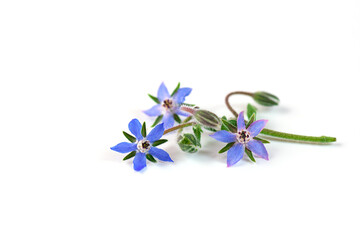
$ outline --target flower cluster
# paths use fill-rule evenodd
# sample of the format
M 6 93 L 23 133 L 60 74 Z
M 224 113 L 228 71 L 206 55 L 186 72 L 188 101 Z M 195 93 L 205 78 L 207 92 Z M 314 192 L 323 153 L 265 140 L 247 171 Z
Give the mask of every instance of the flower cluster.
M 301 141 L 311 143 L 326 143 L 335 142 L 336 138 L 323 136 L 319 137 L 307 136 L 284 133 L 264 128 L 269 120 L 256 120 L 257 108 L 250 104 L 247 105 L 247 122 L 244 118 L 244 110 L 239 114 L 232 108 L 229 102 L 229 97 L 236 94 L 243 94 L 252 97 L 257 104 L 268 107 L 279 105 L 279 98 L 267 92 L 258 92 L 252 93 L 239 91 L 230 93 L 226 96 L 225 101 L 227 107 L 237 119 L 227 119 L 225 116 L 220 118 L 214 113 L 191 104 L 185 103 L 185 99 L 191 92 L 192 88 L 181 88 L 179 83 L 171 95 L 164 83 L 161 83 L 156 96 L 148 94 L 151 99 L 157 104 L 144 112 L 145 114 L 151 117 L 156 117 L 152 125 L 152 129 L 147 136 L 147 132 L 146 123 L 141 124 L 138 119 L 132 119 L 128 125 L 131 134 L 123 132 L 124 135 L 130 142 L 122 142 L 111 148 L 111 150 L 122 153 L 127 153 L 123 160 L 127 160 L 133 158 L 133 166 L 134 170 L 139 171 L 143 170 L 147 164 L 147 160 L 154 162 L 158 160 L 168 162 L 173 162 L 169 154 L 157 146 L 169 141 L 166 139 L 162 139 L 162 136 L 173 131 L 177 131 L 177 144 L 182 151 L 189 153 L 197 153 L 201 147 L 201 135 L 210 131 L 209 136 L 220 142 L 228 143 L 218 152 L 221 153 L 227 152 L 227 167 L 233 166 L 243 158 L 245 153 L 251 161 L 255 162 L 254 156 L 269 160 L 268 153 L 265 147 L 264 143 L 270 143 L 265 139 L 257 137 L 259 134 L 266 135 L 289 141 Z M 183 129 L 191 127 L 192 132 L 183 132 Z M 181 120 L 180 116 L 187 117 Z M 175 126 L 175 121 L 179 124 Z

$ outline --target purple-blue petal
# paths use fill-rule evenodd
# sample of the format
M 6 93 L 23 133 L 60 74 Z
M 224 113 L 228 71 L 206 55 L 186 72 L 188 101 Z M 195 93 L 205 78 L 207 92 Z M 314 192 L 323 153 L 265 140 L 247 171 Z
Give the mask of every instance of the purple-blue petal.
M 128 126 L 129 129 L 132 134 L 134 134 L 137 140 L 142 140 L 143 138 L 143 136 L 141 134 L 141 130 L 142 126 L 138 119 L 135 119 L 131 120 Z
M 238 131 L 245 130 L 246 128 L 245 122 L 244 119 L 244 111 L 240 112 L 240 113 L 237 120 L 237 125 Z
M 185 101 L 185 97 L 187 96 L 191 93 L 192 89 L 190 88 L 181 88 L 174 94 L 173 99 L 174 99 L 176 103 L 180 104 L 184 102 Z
M 121 143 L 120 143 L 113 147 L 111 147 L 111 150 L 122 153 L 127 153 L 133 151 L 135 151 L 137 149 L 137 145 L 133 143 L 123 142 Z
M 247 131 L 248 130 L 249 131 L 252 137 L 254 137 L 258 135 L 263 129 L 268 121 L 269 120 L 258 120 L 254 122 L 248 127 Z
M 258 156 L 266 160 L 270 160 L 268 158 L 268 154 L 266 149 L 264 145 L 261 141 L 256 140 L 252 140 L 247 143 L 247 147 L 250 151 L 254 153 Z
M 237 143 L 231 147 L 227 153 L 227 167 L 229 167 L 235 164 L 240 161 L 243 157 L 244 153 L 244 149 L 245 149 L 244 145 L 239 143 Z
M 154 127 L 150 132 L 147 137 L 147 140 L 149 140 L 151 144 L 152 143 L 155 141 L 159 140 L 163 135 L 164 131 L 164 124 L 162 124 L 164 123 L 160 124 Z
M 138 154 L 137 152 L 133 161 L 133 166 L 134 170 L 139 171 L 140 171 L 144 168 L 146 167 L 146 154 L 144 153 L 138 152 Z
M 167 88 L 164 83 L 161 83 L 161 84 L 158 90 L 157 97 L 160 102 L 164 101 L 166 99 L 170 98 L 170 95 Z
M 172 161 L 174 160 L 172 160 L 167 152 L 161 149 L 155 147 L 151 147 L 149 151 L 149 154 L 153 155 L 153 156 L 162 161 L 174 162 Z
M 162 114 L 162 108 L 160 104 L 156 105 L 149 109 L 144 111 L 143 112 L 149 116 L 158 116 Z
M 180 108 L 178 109 L 174 112 L 177 112 L 175 113 L 181 116 L 187 117 L 191 115 L 191 114 L 184 111 L 181 111 Z
M 210 135 L 210 137 L 212 137 L 217 140 L 221 142 L 229 143 L 231 142 L 235 142 L 236 140 L 236 135 L 227 131 L 223 130 L 216 132 Z
M 174 126 L 175 121 L 174 120 L 173 114 L 172 114 L 168 112 L 168 113 L 165 114 L 163 120 L 165 130 L 166 129 L 168 129 Z

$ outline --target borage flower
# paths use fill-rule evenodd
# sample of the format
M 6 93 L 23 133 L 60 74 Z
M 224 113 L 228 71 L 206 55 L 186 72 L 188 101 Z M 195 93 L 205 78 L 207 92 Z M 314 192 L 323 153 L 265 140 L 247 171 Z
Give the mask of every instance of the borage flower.
M 266 149 L 264 145 L 260 140 L 254 139 L 262 130 L 265 126 L 268 120 L 260 120 L 253 122 L 247 129 L 244 120 L 244 112 L 241 112 L 238 117 L 237 122 L 237 132 L 233 133 L 223 130 L 222 130 L 210 135 L 210 136 L 219 141 L 227 143 L 233 143 L 227 154 L 227 166 L 229 167 L 235 164 L 243 158 L 244 153 L 246 149 L 254 153 L 258 156 L 268 161 L 268 154 Z
M 134 119 L 129 123 L 128 127 L 133 136 L 124 132 L 124 134 L 128 139 L 132 143 L 125 142 L 121 142 L 110 149 L 122 153 L 130 153 L 123 159 L 126 160 L 135 156 L 133 163 L 134 170 L 139 171 L 146 167 L 146 159 L 157 162 L 156 161 L 153 156 L 162 161 L 173 162 L 168 153 L 165 151 L 156 147 L 154 147 L 168 141 L 164 139 L 159 139 L 163 136 L 164 130 L 164 124 L 158 124 L 146 137 L 146 129 L 145 122 L 143 126 L 142 126 L 138 119 Z
M 184 116 L 188 116 L 188 114 L 180 110 L 180 105 L 185 102 L 185 97 L 191 93 L 192 89 L 190 88 L 179 88 L 180 84 L 171 95 L 170 95 L 164 83 L 162 83 L 158 89 L 157 98 L 151 95 L 148 95 L 158 104 L 147 110 L 143 112 L 149 116 L 158 117 L 155 121 L 155 125 L 162 120 L 164 124 L 165 129 L 173 127 L 175 120 L 179 119 L 178 115 Z

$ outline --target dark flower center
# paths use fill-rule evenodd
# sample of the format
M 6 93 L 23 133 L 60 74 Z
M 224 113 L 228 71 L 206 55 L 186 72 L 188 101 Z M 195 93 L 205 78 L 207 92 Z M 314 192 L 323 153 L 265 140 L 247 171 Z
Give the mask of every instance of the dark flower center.
M 150 148 L 151 146 L 149 141 L 147 140 L 140 140 L 137 145 L 137 149 L 141 152 L 143 153 L 147 152 Z
M 241 143 L 246 143 L 250 141 L 250 133 L 246 130 L 241 130 L 243 131 L 239 131 L 237 134 L 237 140 Z
M 164 99 L 162 106 L 166 109 L 172 109 L 173 105 L 173 101 L 170 99 L 166 99 L 165 101 Z

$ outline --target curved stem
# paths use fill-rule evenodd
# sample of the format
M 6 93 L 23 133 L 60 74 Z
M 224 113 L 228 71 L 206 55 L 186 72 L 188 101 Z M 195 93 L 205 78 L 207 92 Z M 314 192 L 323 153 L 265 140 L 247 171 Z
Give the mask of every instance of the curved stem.
M 190 122 L 186 123 L 170 128 L 164 131 L 164 135 L 173 131 L 184 128 L 190 126 L 194 125 L 195 124 L 197 123 L 195 122 Z
M 225 103 L 227 107 L 233 114 L 236 118 L 238 117 L 238 113 L 233 109 L 229 102 L 229 98 L 233 95 L 246 95 L 252 97 L 253 97 L 254 94 L 252 93 L 241 91 L 234 91 L 236 92 L 232 92 L 228 94 L 225 98 Z
M 261 134 L 274 137 L 278 139 L 278 140 L 283 139 L 294 141 L 306 142 L 311 143 L 326 143 L 335 142 L 337 138 L 333 137 L 323 136 L 318 137 L 301 135 L 286 133 L 264 128 L 261 132 Z M 226 96 L 225 101 L 227 107 L 232 113 L 235 117 L 236 118 L 238 117 L 238 113 L 233 109 L 229 102 L 229 100 L 230 96 L 234 95 L 239 94 L 245 95 L 253 97 L 253 94 L 248 92 L 239 91 L 235 91 L 230 93 Z

